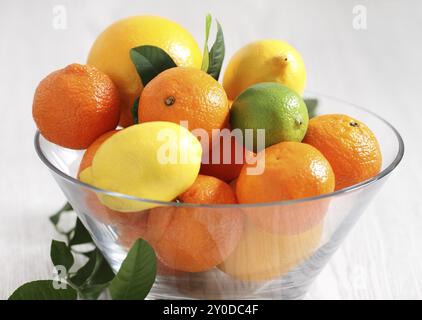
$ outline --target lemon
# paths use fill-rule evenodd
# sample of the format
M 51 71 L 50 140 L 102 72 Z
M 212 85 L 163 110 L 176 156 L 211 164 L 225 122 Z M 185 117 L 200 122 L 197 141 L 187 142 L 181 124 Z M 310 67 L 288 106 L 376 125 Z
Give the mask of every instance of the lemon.
M 90 51 L 88 59 L 88 64 L 98 68 L 109 76 L 113 81 L 119 90 L 121 99 L 121 115 L 120 124 L 125 127 L 133 123 L 131 113 L 131 108 L 135 99 L 140 95 L 143 87 L 138 75 L 136 69 L 131 60 L 129 54 L 130 49 L 143 45 L 151 45 L 159 47 L 168 53 L 178 66 L 187 66 L 200 68 L 202 61 L 202 55 L 197 43 L 189 32 L 180 25 L 165 18 L 153 16 L 134 16 L 117 21 L 102 32 L 97 38 Z
M 296 49 L 284 41 L 276 40 L 260 40 L 249 44 L 238 50 L 229 62 L 224 75 L 223 86 L 227 93 L 229 99 L 233 100 L 245 89 L 254 84 L 262 82 L 277 82 L 282 84 L 302 95 L 305 87 L 306 79 L 306 72 L 304 63 L 301 56 Z
M 289 235 L 290 234 L 283 234 L 271 233 L 264 231 L 248 222 L 237 247 L 234 251 L 218 268 L 228 274 L 238 279 L 249 281 L 256 281 L 269 280 L 283 275 L 287 273 L 298 265 L 311 255 L 317 247 L 320 241 L 322 232 L 322 225 L 320 224 L 309 229 L 302 233 Z
M 96 153 L 91 166 L 79 174 L 81 180 L 98 188 L 112 191 L 140 198 L 164 201 L 171 201 L 190 187 L 198 176 L 201 161 L 202 151 L 201 145 L 197 138 L 185 128 L 174 123 L 157 121 L 134 125 L 120 131 L 109 138 L 103 143 Z M 157 206 L 151 203 L 136 201 L 98 193 L 100 201 L 109 208 L 116 211 L 129 212 L 138 211 Z
M 251 150 L 258 151 L 263 148 L 256 144 L 260 140 L 257 139 L 258 129 L 265 129 L 265 147 L 284 141 L 292 141 L 301 142 L 305 136 L 308 126 L 309 118 L 306 105 L 302 98 L 295 92 L 285 86 L 278 83 L 271 82 L 256 84 L 243 91 L 236 99 L 233 103 L 230 112 L 230 123 L 232 129 L 241 129 L 246 142 L 246 147 Z M 253 147 L 250 146 L 251 140 L 247 140 L 248 129 L 252 129 L 253 139 Z

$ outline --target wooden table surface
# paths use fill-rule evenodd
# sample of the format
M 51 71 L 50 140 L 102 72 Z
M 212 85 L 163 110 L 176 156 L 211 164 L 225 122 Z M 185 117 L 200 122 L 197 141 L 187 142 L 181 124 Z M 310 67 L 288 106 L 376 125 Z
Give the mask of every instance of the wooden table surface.
M 52 237 L 56 236 L 48 221 L 47 217 L 64 203 L 64 197 L 46 169 L 37 158 L 32 142 L 35 129 L 31 116 L 31 106 L 34 89 L 41 78 L 53 70 L 74 62 L 84 62 L 91 43 L 102 28 L 118 18 L 138 14 L 153 14 L 166 16 L 185 25 L 202 44 L 204 15 L 209 12 L 219 19 L 225 32 L 228 58 L 237 48 L 252 40 L 263 38 L 280 38 L 292 43 L 302 54 L 308 69 L 308 89 L 338 97 L 373 110 L 392 122 L 402 135 L 406 146 L 405 158 L 312 286 L 306 298 L 313 299 L 422 299 L 422 199 L 421 148 L 422 134 L 421 123 L 422 111 L 420 96 L 422 89 L 422 43 L 420 33 L 422 29 L 422 1 L 415 0 L 397 1 L 392 0 L 350 1 L 321 0 L 315 1 L 238 1 L 184 1 L 100 1 L 64 0 L 58 2 L 65 7 L 57 8 L 57 1 L 23 1 L 1 0 L 0 6 L 0 106 L 2 123 L 0 130 L 0 298 L 4 299 L 19 285 L 26 281 L 51 277 L 52 269 L 49 260 L 49 245 Z M 367 11 L 366 29 L 355 29 L 353 8 L 359 4 L 363 5 Z M 64 8 L 67 16 L 63 30 L 53 17 Z

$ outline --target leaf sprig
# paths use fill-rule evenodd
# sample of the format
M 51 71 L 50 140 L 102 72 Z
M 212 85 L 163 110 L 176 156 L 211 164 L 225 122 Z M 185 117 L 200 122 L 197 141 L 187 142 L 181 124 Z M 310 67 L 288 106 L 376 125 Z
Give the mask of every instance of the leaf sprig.
M 223 32 L 220 24 L 216 19 L 217 28 L 216 39 L 210 51 L 208 45 L 209 35 L 211 27 L 212 22 L 212 18 L 210 14 L 206 15 L 205 32 L 205 42 L 203 54 L 203 60 L 201 70 L 205 71 L 218 81 L 221 71 L 225 55 L 225 45 Z
M 150 245 L 145 241 L 140 239 L 135 242 L 121 266 L 116 276 L 105 258 L 95 245 L 90 234 L 78 217 L 74 226 L 70 231 L 65 231 L 59 226 L 62 215 L 73 212 L 72 206 L 68 203 L 50 218 L 57 231 L 65 237 L 67 241 L 52 240 L 50 251 L 51 261 L 56 268 L 61 267 L 65 269 L 63 280 L 66 286 L 56 288 L 54 280 L 41 280 L 29 282 L 16 289 L 9 299 L 14 300 L 74 300 L 78 298 L 92 300 L 97 299 L 108 288 L 112 299 L 129 299 L 137 300 L 145 298 L 154 284 L 156 273 L 156 256 Z M 74 272 L 76 255 L 84 255 L 88 260 L 84 265 Z M 85 247 L 94 247 L 94 249 L 81 251 L 75 249 L 81 245 Z

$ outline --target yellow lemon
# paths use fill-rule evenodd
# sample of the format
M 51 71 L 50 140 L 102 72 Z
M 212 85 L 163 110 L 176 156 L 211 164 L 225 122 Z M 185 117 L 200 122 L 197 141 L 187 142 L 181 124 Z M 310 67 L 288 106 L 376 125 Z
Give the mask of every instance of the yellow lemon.
M 218 266 L 221 270 L 234 277 L 242 280 L 253 281 L 267 280 L 284 275 L 306 259 L 311 255 L 318 245 L 321 237 L 322 229 L 322 223 L 309 229 L 302 233 L 290 235 L 286 235 L 271 233 L 265 231 L 248 222 L 241 239 L 236 249 L 222 264 Z
M 106 140 L 100 147 L 93 158 L 92 165 L 80 173 L 80 180 L 99 188 L 140 198 L 164 201 L 171 201 L 191 186 L 199 174 L 202 152 L 201 145 L 197 138 L 185 128 L 174 123 L 157 121 L 134 125 L 118 132 Z M 152 203 L 136 201 L 98 193 L 100 201 L 110 209 L 123 212 L 132 212 L 139 211 L 156 206 Z
M 265 82 L 277 82 L 282 84 L 299 94 L 302 95 L 305 87 L 306 79 L 306 72 L 304 63 L 301 56 L 296 49 L 284 41 L 276 40 L 260 40 L 249 44 L 238 50 L 229 62 L 224 75 L 223 84 L 229 99 L 233 100 L 244 90 L 254 84 Z
M 202 61 L 202 55 L 197 43 L 189 32 L 180 25 L 165 18 L 153 16 L 134 16 L 117 21 L 102 32 L 98 37 L 92 47 L 88 59 L 88 64 L 96 67 L 108 75 L 113 81 L 117 87 L 120 93 L 121 103 L 121 113 L 120 124 L 125 127 L 133 124 L 131 113 L 131 108 L 135 99 L 140 95 L 143 87 L 136 70 L 130 58 L 129 52 L 132 48 L 143 45 L 151 45 L 159 47 L 168 53 L 178 66 L 186 66 L 200 68 Z

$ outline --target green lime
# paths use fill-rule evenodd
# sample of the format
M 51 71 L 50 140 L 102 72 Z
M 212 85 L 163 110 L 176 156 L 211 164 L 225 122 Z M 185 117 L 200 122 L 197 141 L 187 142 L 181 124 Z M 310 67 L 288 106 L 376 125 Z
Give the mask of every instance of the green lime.
M 231 128 L 242 130 L 244 140 L 247 148 L 251 150 L 257 151 L 277 143 L 284 141 L 292 141 L 301 142 L 306 133 L 309 119 L 306 105 L 302 98 L 295 92 L 288 88 L 278 83 L 267 82 L 253 85 L 242 92 L 233 103 L 231 109 L 230 118 Z M 265 146 L 257 146 L 257 142 L 263 139 L 257 139 L 260 134 L 265 135 Z M 247 138 L 249 130 L 249 135 L 253 133 L 253 140 Z M 266 131 L 258 131 L 258 129 L 263 129 Z M 253 147 L 249 145 L 253 142 Z

